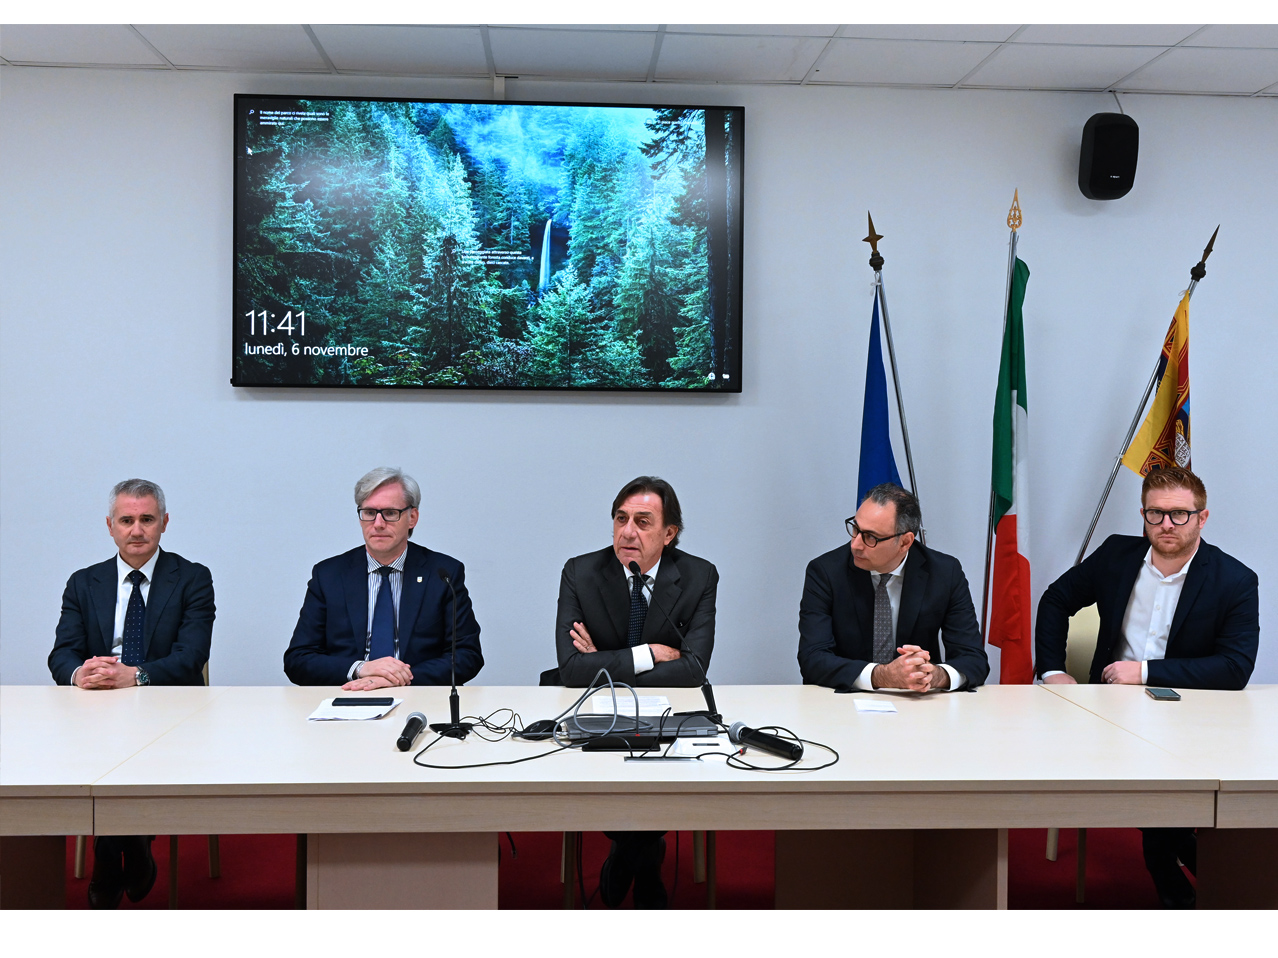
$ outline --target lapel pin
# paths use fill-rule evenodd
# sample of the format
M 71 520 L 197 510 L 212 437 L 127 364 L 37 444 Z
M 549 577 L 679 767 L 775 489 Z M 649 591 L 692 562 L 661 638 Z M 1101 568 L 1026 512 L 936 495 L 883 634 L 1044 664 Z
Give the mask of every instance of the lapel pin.
M 416 581 L 418 582 L 416 583 L 420 583 L 423 581 L 423 577 L 419 576 L 418 576 Z

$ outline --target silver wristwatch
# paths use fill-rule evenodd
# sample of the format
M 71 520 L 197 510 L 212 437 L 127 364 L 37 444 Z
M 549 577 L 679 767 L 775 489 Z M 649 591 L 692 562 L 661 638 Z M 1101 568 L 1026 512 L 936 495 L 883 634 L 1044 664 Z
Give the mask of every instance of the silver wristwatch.
M 150 679 L 148 673 L 140 666 L 136 668 L 135 680 L 137 686 L 148 686 L 150 683 Z

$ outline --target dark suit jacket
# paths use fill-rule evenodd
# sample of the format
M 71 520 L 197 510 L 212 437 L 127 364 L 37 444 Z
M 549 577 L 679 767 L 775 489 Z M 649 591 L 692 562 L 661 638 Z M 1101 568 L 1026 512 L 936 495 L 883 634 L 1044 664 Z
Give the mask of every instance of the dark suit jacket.
M 478 627 L 464 580 L 464 567 L 457 559 L 408 542 L 403 572 L 398 624 L 400 659 L 412 668 L 414 685 L 449 685 L 453 611 L 448 586 L 437 577 L 441 568 L 452 578 L 457 597 L 456 679 L 459 685 L 473 678 L 483 666 Z M 368 628 L 368 570 L 366 549 L 361 546 L 315 565 L 290 645 L 284 654 L 284 670 L 289 679 L 297 685 L 339 686 L 345 683 L 352 664 L 365 657 Z
M 568 560 L 562 572 L 556 624 L 556 644 L 561 680 L 568 687 L 585 687 L 602 667 L 607 669 L 614 680 L 641 687 L 700 687 L 704 681 L 700 669 L 687 655 L 673 661 L 655 663 L 654 669 L 635 675 L 632 654 L 627 642 L 630 600 L 625 570 L 610 547 Z M 664 551 L 653 587 L 641 640 L 645 644 L 659 644 L 691 650 L 708 671 L 713 650 L 718 573 L 713 563 L 669 547 Z M 574 647 L 570 632 L 573 622 L 583 622 L 598 651 L 583 654 Z M 686 635 L 686 646 L 679 638 L 666 616 Z
M 1171 625 L 1164 659 L 1148 661 L 1148 686 L 1235 690 L 1245 688 L 1254 667 L 1259 639 L 1257 575 L 1244 564 L 1202 540 L 1187 574 Z M 1099 684 L 1104 667 L 1115 660 L 1123 644 L 1122 622 L 1150 543 L 1144 536 L 1112 535 L 1086 559 L 1056 580 L 1040 598 L 1036 627 L 1036 668 L 1040 676 L 1047 671 L 1064 670 L 1069 616 L 1094 602 L 1099 607 L 1100 629 L 1089 681 Z
M 870 572 L 855 567 L 849 546 L 845 544 L 809 562 L 800 606 L 798 659 L 804 683 L 850 689 L 873 656 L 873 616 L 874 592 Z M 989 666 L 966 579 L 957 558 L 932 550 L 916 541 L 911 547 L 905 567 L 895 645 L 913 644 L 929 652 L 933 662 L 941 663 L 940 644 L 945 646 L 945 662 L 966 677 L 968 687 L 980 686 L 988 676 Z
M 208 568 L 161 549 L 158 555 L 147 597 L 143 642 L 144 669 L 153 685 L 204 685 L 202 669 L 209 658 L 215 610 L 213 584 Z M 108 560 L 74 572 L 64 590 L 61 613 L 48 663 L 52 676 L 59 685 L 70 685 L 72 673 L 91 656 L 108 656 L 112 654 L 115 613 L 119 582 L 115 556 Z

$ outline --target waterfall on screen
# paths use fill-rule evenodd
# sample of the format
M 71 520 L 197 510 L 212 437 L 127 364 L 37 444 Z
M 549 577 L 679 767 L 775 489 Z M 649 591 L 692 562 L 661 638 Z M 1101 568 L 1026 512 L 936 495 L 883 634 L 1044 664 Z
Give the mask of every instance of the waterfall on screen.
M 550 277 L 550 249 L 552 220 L 548 219 L 544 230 L 541 255 L 539 280 L 538 289 L 543 290 L 549 285 Z

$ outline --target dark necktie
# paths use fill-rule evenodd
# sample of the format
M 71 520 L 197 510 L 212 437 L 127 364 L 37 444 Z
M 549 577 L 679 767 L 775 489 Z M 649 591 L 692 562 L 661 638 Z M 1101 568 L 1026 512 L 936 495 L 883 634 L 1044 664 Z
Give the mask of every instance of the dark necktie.
M 632 582 L 627 640 L 630 647 L 634 647 L 641 644 L 641 638 L 648 609 L 644 596 L 644 582 L 647 576 L 632 576 Z
M 374 571 L 383 577 L 378 590 L 373 617 L 369 656 L 370 660 L 395 655 L 395 621 L 393 599 L 390 578 L 390 574 L 396 570 L 391 567 L 382 565 Z
M 885 573 L 879 576 L 879 583 L 874 594 L 873 627 L 873 661 L 877 663 L 887 663 L 894 659 L 894 639 L 893 635 L 891 605 L 887 589 L 891 576 Z
M 145 621 L 145 606 L 140 587 L 145 580 L 144 574 L 138 570 L 133 570 L 126 576 L 133 586 L 126 610 L 123 630 L 121 659 L 124 665 L 135 666 L 143 663 L 143 636 Z

